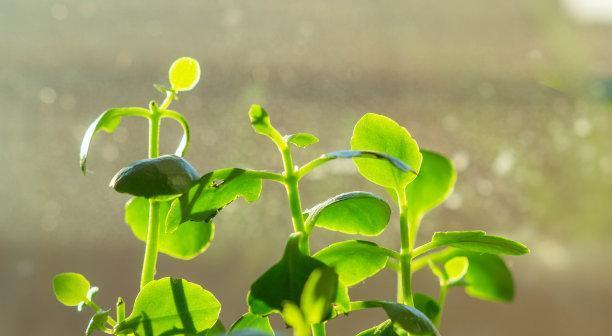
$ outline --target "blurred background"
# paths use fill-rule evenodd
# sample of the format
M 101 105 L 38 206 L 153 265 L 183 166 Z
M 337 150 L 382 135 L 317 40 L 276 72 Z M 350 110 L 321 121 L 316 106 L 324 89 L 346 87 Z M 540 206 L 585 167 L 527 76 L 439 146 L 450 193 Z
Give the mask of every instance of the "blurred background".
M 533 252 L 526 257 L 507 259 L 515 275 L 516 298 L 513 304 L 495 304 L 474 300 L 458 289 L 450 294 L 442 332 L 447 335 L 608 335 L 612 305 L 612 255 L 609 244 L 612 227 L 612 3 L 606 0 L 322 1 L 123 1 L 1 1 L 0 20 L 0 323 L 4 335 L 81 335 L 89 317 L 57 304 L 51 290 L 52 275 L 66 271 L 82 272 L 101 289 L 97 299 L 102 306 L 112 306 L 119 295 L 133 301 L 137 288 L 144 244 L 135 239 L 123 219 L 123 205 L 128 198 L 106 187 L 116 170 L 146 155 L 146 123 L 128 118 L 113 135 L 101 133 L 94 141 L 89 160 L 91 173 L 84 177 L 78 167 L 78 148 L 85 129 L 106 107 L 147 105 L 150 99 L 162 100 L 151 84 L 167 82 L 167 68 L 177 56 L 197 57 L 205 69 L 202 82 L 172 106 L 186 115 L 193 129 L 193 143 L 187 157 L 202 173 L 222 166 L 280 170 L 281 163 L 273 145 L 250 129 L 247 113 L 250 103 L 264 104 L 278 128 L 287 133 L 305 131 L 319 135 L 320 143 L 305 150 L 294 150 L 300 163 L 328 151 L 348 148 L 353 125 L 366 112 L 384 113 L 406 126 L 423 148 L 434 149 L 452 158 L 460 174 L 454 195 L 423 222 L 421 242 L 436 230 L 482 229 L 527 243 Z M 236 201 L 217 217 L 215 240 L 206 252 L 188 263 L 161 255 L 157 274 L 185 277 L 210 289 L 223 303 L 222 318 L 227 326 L 246 310 L 245 294 L 253 280 L 279 258 L 291 227 L 284 191 L 276 184 L 265 184 L 262 199 L 251 205 Z M 305 208 L 346 190 L 368 190 L 387 197 L 386 192 L 364 181 L 349 161 L 332 163 L 304 181 L 302 194 Z M 383 313 L 359 313 L 329 323 L 330 335 L 352 335 L 383 320 Z M 395 277 L 385 272 L 355 288 L 353 298 L 394 298 Z M 172 153 L 180 138 L 180 128 L 169 121 L 162 129 L 162 152 Z M 313 249 L 351 237 L 317 230 Z M 376 242 L 396 248 L 399 243 L 396 220 Z M 416 287 L 435 296 L 434 278 L 425 273 L 417 275 Z

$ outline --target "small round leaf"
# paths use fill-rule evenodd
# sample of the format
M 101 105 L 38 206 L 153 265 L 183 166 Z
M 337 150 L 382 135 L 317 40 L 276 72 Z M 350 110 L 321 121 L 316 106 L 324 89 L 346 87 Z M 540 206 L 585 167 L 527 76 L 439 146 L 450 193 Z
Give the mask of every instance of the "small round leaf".
M 53 279 L 53 290 L 58 301 L 67 306 L 76 306 L 87 299 L 88 292 L 90 288 L 90 283 L 83 275 L 76 273 L 63 273 L 56 275 Z
M 353 286 L 374 275 L 384 268 L 388 259 L 388 254 L 385 249 L 371 242 L 356 240 L 350 240 L 333 244 L 316 253 L 314 257 L 322 261 L 329 266 L 333 268 L 339 276 L 341 282 L 348 286 Z
M 188 91 L 194 88 L 197 84 L 201 75 L 201 71 L 199 63 L 195 59 L 188 57 L 181 57 L 172 64 L 169 70 L 169 79 L 172 89 L 176 91 Z

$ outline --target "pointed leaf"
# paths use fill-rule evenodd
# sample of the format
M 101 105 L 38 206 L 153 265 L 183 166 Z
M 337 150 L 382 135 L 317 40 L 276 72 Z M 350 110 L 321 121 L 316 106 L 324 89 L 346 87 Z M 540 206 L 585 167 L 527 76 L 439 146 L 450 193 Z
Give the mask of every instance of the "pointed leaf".
M 86 173 L 86 163 L 90 144 L 95 134 L 102 130 L 108 133 L 114 132 L 119 125 L 123 116 L 138 116 L 147 117 L 150 113 L 147 109 L 136 107 L 125 107 L 123 108 L 114 108 L 107 110 L 100 115 L 94 122 L 90 124 L 83 137 L 80 149 L 80 166 L 83 173 Z
M 446 232 L 438 232 L 434 233 L 432 240 L 429 244 L 433 247 L 449 246 L 463 249 L 464 250 L 476 252 L 496 254 L 521 255 L 529 253 L 529 249 L 522 244 L 503 237 L 488 235 L 483 231 L 450 231 Z
M 351 148 L 354 150 L 362 150 L 373 151 L 383 153 L 398 159 L 404 162 L 418 172 L 421 165 L 422 157 L 417 144 L 408 131 L 389 118 L 384 116 L 372 113 L 368 113 L 361 118 L 355 126 L 351 140 Z M 355 158 L 355 162 L 359 171 L 365 178 L 374 183 L 384 187 L 388 187 L 397 190 L 404 190 L 407 184 L 414 180 L 416 176 L 412 171 L 407 173 L 397 169 L 391 164 L 387 162 L 379 160 L 370 160 Z
M 314 257 L 322 261 L 329 266 L 333 268 L 339 276 L 341 282 L 348 286 L 353 286 L 374 275 L 384 268 L 389 257 L 389 252 L 385 249 L 371 242 L 356 240 L 351 240 L 333 244 L 316 253 Z
M 249 313 L 246 313 L 232 325 L 229 331 L 228 336 L 235 336 L 242 333 L 247 331 L 252 332 L 258 332 L 258 334 L 265 335 L 274 336 L 274 332 L 270 323 L 268 317 L 253 314 Z
M 389 205 L 380 197 L 368 192 L 355 191 L 341 194 L 327 200 L 306 211 L 308 215 L 305 225 L 309 229 L 315 226 L 322 227 L 331 230 L 345 233 L 372 236 L 380 234 L 386 227 L 389 221 L 391 211 Z
M 411 222 L 416 221 L 426 213 L 440 204 L 452 193 L 456 179 L 456 172 L 450 160 L 439 154 L 429 151 L 421 150 L 423 158 L 419 173 L 415 180 L 410 183 L 406 188 L 406 196 L 409 207 L 408 212 Z M 391 194 L 395 197 L 395 192 Z
M 159 238 L 159 251 L 175 258 L 190 260 L 206 250 L 210 244 L 214 236 L 214 224 L 210 222 L 187 221 L 173 232 L 166 232 L 162 229 Z M 141 241 L 146 242 L 148 226 L 149 202 L 146 198 L 136 197 L 129 200 L 125 206 L 126 211 L 125 216 L 125 220 L 132 230 L 135 236 Z M 164 219 L 170 208 L 170 202 L 162 201 L 159 207 L 160 214 L 159 219 L 162 226 L 164 225 Z
M 148 198 L 165 195 L 177 195 L 186 192 L 199 178 L 199 174 L 191 165 L 187 160 L 175 155 L 165 155 L 157 158 L 140 160 L 133 163 L 129 166 L 121 169 L 111 180 L 110 186 L 120 193 L 128 193 L 135 196 L 143 196 Z
M 95 313 L 90 320 L 86 329 L 85 334 L 87 336 L 88 336 L 92 335 L 94 331 L 104 331 L 105 329 L 105 324 L 109 316 L 109 310 L 100 310 Z
M 213 171 L 203 176 L 185 193 L 173 201 L 170 211 L 167 216 L 166 221 L 166 231 L 171 232 L 177 229 L 181 223 L 188 221 L 209 221 L 213 218 L 226 206 L 239 197 L 243 197 L 248 202 L 253 202 L 258 199 L 262 188 L 262 182 L 260 178 L 243 169 L 233 168 L 226 168 Z
M 63 273 L 56 275 L 53 279 L 53 290 L 57 300 L 67 306 L 78 306 L 79 304 L 87 299 L 88 292 L 90 289 L 90 283 L 83 275 L 76 273 L 72 273 Z
M 328 267 L 323 262 L 309 256 L 304 255 L 299 248 L 299 243 L 303 236 L 301 233 L 294 233 L 290 237 L 287 243 L 282 259 L 268 270 L 252 284 L 247 300 L 251 313 L 261 315 L 266 315 L 275 312 L 281 312 L 283 309 L 283 304 L 288 301 L 299 305 L 304 286 L 310 275 L 315 269 Z
M 319 140 L 317 137 L 311 134 L 307 133 L 295 133 L 297 134 L 293 134 L 286 136 L 285 137 L 285 141 L 286 141 L 295 145 L 298 147 L 305 148 L 309 146 L 318 142 Z
M 314 270 L 309 276 L 304 286 L 300 301 L 300 307 L 305 317 L 306 321 L 310 324 L 319 323 L 329 319 L 332 313 L 332 304 L 336 298 L 338 286 L 338 275 L 333 269 L 326 267 L 322 267 Z
M 168 278 L 164 278 L 150 282 L 142 288 L 135 301 L 133 310 L 130 316 L 115 327 L 116 334 L 136 333 L 140 335 L 160 335 L 164 333 L 185 334 L 195 334 L 211 328 L 217 321 L 221 306 L 219 302 L 211 293 L 200 286 L 182 279 Z

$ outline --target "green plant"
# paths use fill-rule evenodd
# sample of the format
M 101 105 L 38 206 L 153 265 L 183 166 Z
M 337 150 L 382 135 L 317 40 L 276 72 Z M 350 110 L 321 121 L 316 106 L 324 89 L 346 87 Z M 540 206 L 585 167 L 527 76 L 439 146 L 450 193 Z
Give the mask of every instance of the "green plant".
M 491 301 L 510 301 L 513 296 L 512 276 L 499 254 L 520 255 L 529 252 L 525 245 L 480 231 L 436 232 L 428 243 L 416 247 L 416 238 L 423 217 L 446 199 L 453 189 L 456 173 L 450 161 L 437 153 L 421 150 L 406 129 L 384 116 L 368 113 L 356 124 L 351 142 L 351 149 L 327 153 L 301 166 L 296 166 L 292 156 L 292 145 L 303 149 L 319 141 L 314 135 L 306 133 L 283 135 L 273 126 L 267 112 L 260 105 L 253 105 L 248 113 L 255 132 L 270 138 L 279 151 L 285 169 L 281 172 L 228 168 L 215 170 L 201 176 L 182 156 L 189 146 L 189 127 L 182 114 L 166 109 L 179 92 L 193 88 L 199 79 L 199 67 L 195 59 L 183 58 L 176 61 L 170 69 L 170 88 L 158 87 L 167 97 L 161 105 L 151 102 L 148 108 L 118 108 L 105 111 L 87 130 L 81 149 L 81 166 L 84 172 L 89 144 L 94 134 L 101 129 L 112 133 L 124 116 L 139 116 L 149 120 L 149 157 L 120 170 L 110 183 L 116 191 L 133 195 L 126 205 L 126 220 L 137 238 L 146 242 L 140 289 L 130 315 L 126 317 L 124 301 L 120 298 L 116 307 L 116 318 L 93 302 L 96 291 L 83 276 L 75 273 L 61 273 L 54 278 L 53 285 L 57 299 L 66 306 L 90 307 L 94 312 L 86 331 L 87 336 L 96 330 L 111 334 L 164 335 L 275 335 L 268 318 L 269 314 L 280 314 L 296 336 L 326 335 L 326 323 L 340 315 L 363 309 L 381 308 L 390 319 L 358 335 L 437 335 L 447 291 L 455 287 L 464 287 L 468 295 Z M 260 197 L 264 179 L 279 183 L 286 190 L 294 232 L 289 237 L 282 258 L 253 283 L 247 296 L 248 311 L 226 331 L 218 318 L 221 306 L 215 297 L 200 286 L 183 279 L 165 278 L 154 280 L 156 259 L 159 252 L 181 259 L 191 259 L 204 251 L 212 239 L 214 230 L 213 220 L 226 205 L 241 197 L 251 203 Z M 396 251 L 364 240 L 351 240 L 335 243 L 313 254 L 310 250 L 310 241 L 317 228 L 365 236 L 376 236 L 385 231 L 391 216 L 391 207 L 382 197 L 367 192 L 353 191 L 335 196 L 304 211 L 300 197 L 299 184 L 313 170 L 334 159 L 352 159 L 363 177 L 387 190 L 399 208 L 400 250 Z M 380 300 L 350 301 L 349 288 L 378 273 L 384 269 L 397 273 L 397 300 L 393 302 Z M 162 118 L 173 118 L 183 126 L 184 136 L 175 155 L 159 156 L 159 123 Z M 439 299 L 412 291 L 412 274 L 428 266 L 440 282 Z

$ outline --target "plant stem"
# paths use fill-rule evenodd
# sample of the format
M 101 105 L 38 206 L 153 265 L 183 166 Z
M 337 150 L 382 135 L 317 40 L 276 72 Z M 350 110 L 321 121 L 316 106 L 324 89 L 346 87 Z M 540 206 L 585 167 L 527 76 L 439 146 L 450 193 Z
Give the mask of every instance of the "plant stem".
M 408 221 L 407 202 L 404 190 L 396 190 L 400 213 L 400 234 L 401 238 L 400 265 L 400 271 L 398 279 L 398 293 L 400 290 L 400 285 L 402 296 L 400 302 L 414 307 L 411 285 L 411 254 L 412 248 L 410 227 Z
M 140 288 L 144 287 L 147 283 L 153 280 L 155 275 L 158 250 L 158 244 L 160 231 L 159 210 L 160 203 L 150 198 L 149 203 L 149 216 L 145 252 L 141 275 Z M 159 133 L 161 116 L 158 109 L 153 108 L 149 121 L 149 158 L 155 158 L 159 156 Z M 167 107 L 173 96 L 169 94 L 162 105 Z
M 448 290 L 449 287 L 446 285 L 442 285 L 440 288 L 439 296 L 438 300 L 439 312 L 435 318 L 433 322 L 434 322 L 437 328 L 440 324 L 445 303 Z
M 312 335 L 315 336 L 326 336 L 325 322 L 320 322 L 322 323 L 316 323 L 311 325 Z
M 308 232 L 306 232 L 304 223 L 303 214 L 299 192 L 299 188 L 298 184 L 299 178 L 299 174 L 293 162 L 289 145 L 285 143 L 276 143 L 281 153 L 283 160 L 285 183 L 287 193 L 290 207 L 294 231 L 304 233 L 304 238 L 301 242 L 300 247 L 301 251 L 307 255 L 309 255 L 309 251 Z

